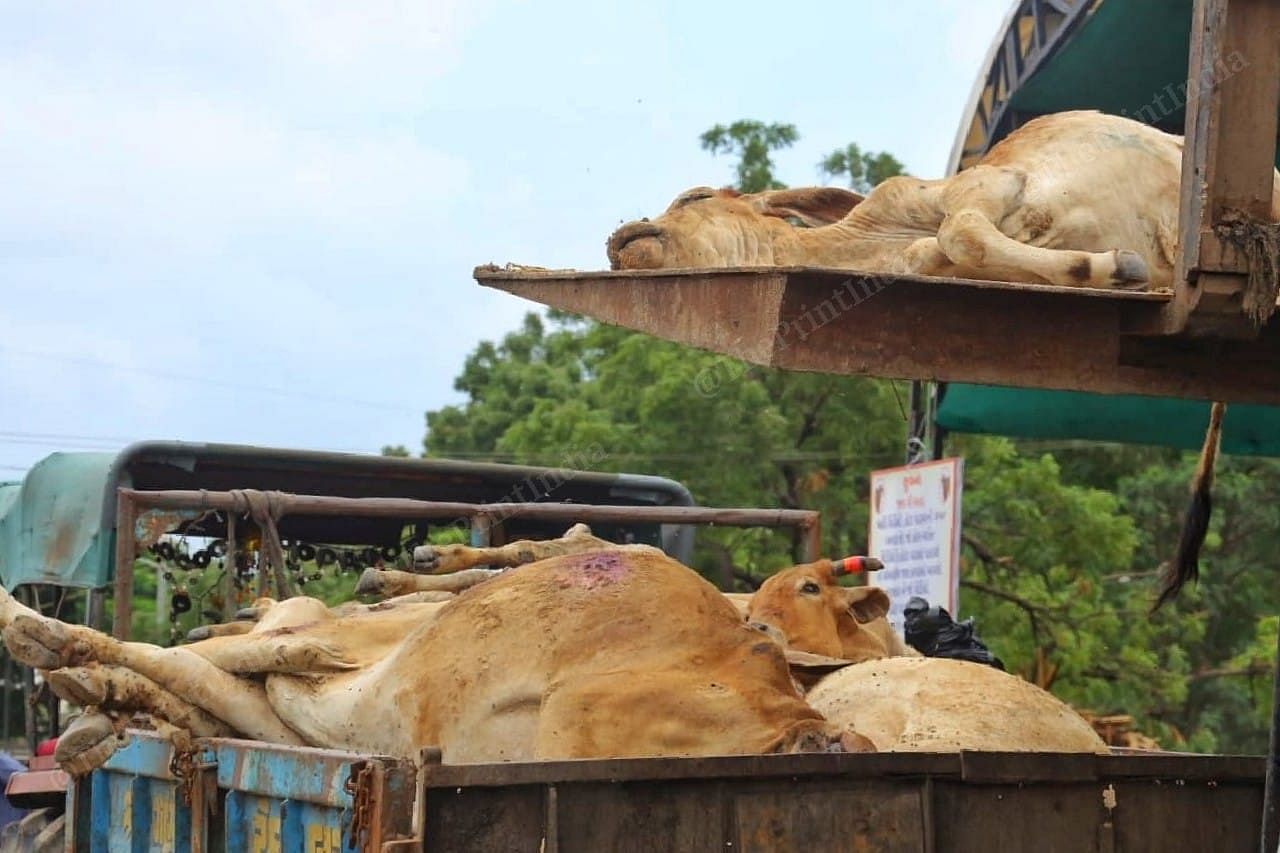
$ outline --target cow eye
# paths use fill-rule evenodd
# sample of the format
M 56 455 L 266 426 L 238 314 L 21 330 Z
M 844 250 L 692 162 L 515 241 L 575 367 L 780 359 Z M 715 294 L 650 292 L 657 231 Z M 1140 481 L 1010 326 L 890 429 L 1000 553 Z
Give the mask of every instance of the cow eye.
M 816 595 L 820 593 L 820 588 L 818 584 L 812 581 L 807 581 L 800 587 L 800 593 L 808 595 Z

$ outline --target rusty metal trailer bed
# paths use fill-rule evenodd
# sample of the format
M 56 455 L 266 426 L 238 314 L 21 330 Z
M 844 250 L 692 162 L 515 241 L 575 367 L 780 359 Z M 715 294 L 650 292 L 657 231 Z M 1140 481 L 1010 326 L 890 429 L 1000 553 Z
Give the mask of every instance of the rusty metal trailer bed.
M 195 740 L 194 749 L 182 754 L 152 733 L 135 731 L 105 766 L 75 783 L 68 794 L 67 850 L 283 851 L 354 850 L 417 851 L 782 850 L 1011 850 L 1114 851 L 1240 849 L 1253 840 L 1263 812 L 1264 758 L 1170 754 L 1063 755 L 995 753 L 749 756 L 444 765 L 437 750 L 426 750 L 418 760 L 218 739 Z M 806 556 L 817 556 L 819 516 L 809 511 L 545 504 L 472 504 L 394 499 L 277 495 L 280 517 L 472 518 L 477 540 L 483 540 L 492 521 L 516 515 L 557 520 L 614 520 L 794 527 Z M 149 511 L 183 524 L 175 510 L 228 509 L 234 499 L 230 492 L 118 490 L 119 531 L 135 532 Z M 120 535 L 116 542 L 121 567 L 131 562 L 134 536 Z
M 492 853 L 595 853 L 599 851 L 909 851 L 923 853 L 975 851 L 1219 851 L 1245 849 L 1255 843 L 1263 796 L 1264 759 L 1174 754 L 1080 755 L 994 753 L 766 756 L 606 760 L 445 766 L 431 750 L 418 761 L 216 739 L 196 742 L 195 753 L 176 757 L 166 742 L 137 731 L 126 748 L 72 790 L 73 850 L 267 851 L 344 850 Z

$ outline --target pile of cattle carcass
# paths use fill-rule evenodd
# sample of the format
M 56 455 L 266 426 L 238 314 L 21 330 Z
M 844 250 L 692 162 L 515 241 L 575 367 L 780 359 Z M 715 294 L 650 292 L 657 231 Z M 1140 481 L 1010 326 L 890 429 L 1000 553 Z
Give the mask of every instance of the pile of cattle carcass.
M 693 571 L 650 546 L 608 544 L 579 524 L 559 540 L 514 542 L 500 548 L 426 547 L 418 554 L 438 575 L 368 570 L 358 589 L 392 596 L 377 604 L 350 602 L 331 608 L 313 598 L 261 599 L 243 621 L 200 629 L 194 642 L 171 648 L 117 640 L 92 629 L 41 616 L 0 590 L 0 626 L 7 649 L 23 664 L 40 669 L 57 695 L 85 709 L 58 741 L 57 759 L 72 775 L 87 773 L 111 756 L 127 723 L 139 713 L 175 737 L 236 736 L 271 742 L 411 757 L 432 746 L 450 763 L 649 756 L 693 756 L 828 751 L 1002 751 L 1107 752 L 1107 747 L 1083 718 L 1048 693 L 1013 675 L 979 663 L 924 657 L 905 645 L 883 618 L 891 603 L 881 588 L 838 584 L 845 561 L 820 560 L 776 573 L 754 595 L 723 594 Z

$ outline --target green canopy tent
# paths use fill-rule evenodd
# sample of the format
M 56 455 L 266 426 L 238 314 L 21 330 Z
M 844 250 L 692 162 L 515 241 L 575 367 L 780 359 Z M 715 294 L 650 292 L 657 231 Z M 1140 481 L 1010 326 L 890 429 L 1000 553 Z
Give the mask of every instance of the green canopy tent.
M 1075 0 L 1074 4 L 1020 1 L 1011 10 L 1004 29 L 997 37 L 962 126 L 952 158 L 951 171 L 966 166 L 1019 125 L 1038 115 L 1076 109 L 1092 109 L 1129 116 L 1181 135 L 1183 129 L 1193 0 Z M 1025 438 L 1078 439 L 1199 449 L 1207 423 L 1210 401 L 1008 388 L 954 383 L 941 388 L 933 423 L 943 431 L 996 434 Z M 1225 453 L 1280 456 L 1280 408 L 1237 404 L 1228 408 L 1221 448 Z
M 944 388 L 934 422 L 942 429 L 953 432 L 981 433 L 1038 439 L 1071 439 L 1160 445 L 1190 450 L 1201 448 L 1209 418 L 1209 404 L 1186 400 L 1136 396 L 1111 396 L 1086 393 L 954 384 Z M 1259 456 L 1280 456 L 1280 408 L 1242 404 L 1228 406 L 1221 447 L 1224 453 Z

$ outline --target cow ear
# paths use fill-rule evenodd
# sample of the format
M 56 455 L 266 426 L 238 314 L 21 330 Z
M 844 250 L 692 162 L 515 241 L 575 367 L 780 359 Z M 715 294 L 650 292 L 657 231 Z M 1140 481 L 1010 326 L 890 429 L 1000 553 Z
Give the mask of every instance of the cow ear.
M 866 623 L 885 616 L 890 610 L 890 599 L 882 588 L 871 586 L 842 588 L 847 607 L 858 623 Z
M 756 194 L 753 200 L 756 207 L 762 214 L 782 218 L 795 217 L 808 227 L 819 227 L 840 221 L 858 204 L 865 199 L 862 195 L 837 187 L 809 187 L 805 188 L 770 191 Z

